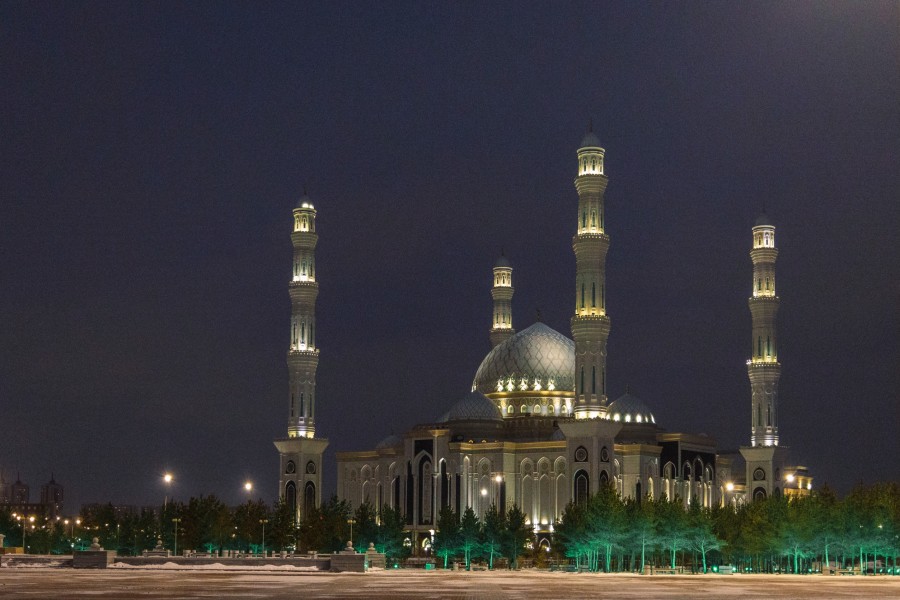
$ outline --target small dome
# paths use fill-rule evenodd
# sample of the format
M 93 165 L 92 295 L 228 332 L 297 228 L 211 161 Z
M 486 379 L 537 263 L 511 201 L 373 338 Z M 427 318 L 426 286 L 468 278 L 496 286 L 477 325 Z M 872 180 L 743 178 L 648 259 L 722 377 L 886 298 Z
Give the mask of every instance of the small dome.
M 585 135 L 582 140 L 580 147 L 582 148 L 587 147 L 601 147 L 600 142 L 596 135 L 590 129 Z
M 575 364 L 574 342 L 546 325 L 539 322 L 515 334 L 492 349 L 481 363 L 475 375 L 472 389 L 486 394 L 498 392 L 526 389 L 539 389 L 567 394 L 573 393 Z
M 504 268 L 511 268 L 511 264 L 504 254 L 499 257 L 496 261 L 494 265 L 495 268 L 501 267 Z
M 617 399 L 608 406 L 607 411 L 607 418 L 614 421 L 629 423 L 644 423 L 655 424 L 655 418 L 647 405 L 639 398 L 627 392 Z
M 502 420 L 502 416 L 496 405 L 489 399 L 481 393 L 473 391 L 469 393 L 464 397 L 453 405 L 448 412 L 441 417 L 437 422 L 444 423 L 454 421 L 471 421 L 475 420 L 484 421 L 498 421 Z
M 763 213 L 756 219 L 755 226 L 774 226 L 767 214 Z
M 565 436 L 562 430 L 560 429 L 556 429 L 553 433 L 550 438 L 551 441 L 565 441 Z
M 375 448 L 376 450 L 380 449 L 389 448 L 395 447 L 401 445 L 403 441 L 400 437 L 394 434 L 391 434 L 378 443 Z
M 310 198 L 305 192 L 302 197 L 298 201 L 297 208 L 314 208 Z

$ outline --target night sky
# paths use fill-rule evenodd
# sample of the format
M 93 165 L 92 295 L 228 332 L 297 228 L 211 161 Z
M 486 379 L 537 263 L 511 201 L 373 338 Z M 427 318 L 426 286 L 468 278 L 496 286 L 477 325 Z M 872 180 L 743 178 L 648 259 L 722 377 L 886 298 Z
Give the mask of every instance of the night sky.
M 20 471 L 35 501 L 52 472 L 65 487 L 69 511 L 82 502 L 162 503 L 164 470 L 175 473 L 174 497 L 215 493 L 231 504 L 244 500 L 243 480 L 255 481 L 257 497 L 276 498 L 278 456 L 271 440 L 286 435 L 291 211 L 306 187 L 319 213 L 317 434 L 329 438 L 325 493 L 335 488 L 334 451 L 369 449 L 386 436 L 437 418 L 466 393 L 489 346 L 491 267 L 503 248 L 514 267 L 514 326 L 522 331 L 542 312 L 544 322 L 568 336 L 574 302 L 575 152 L 590 120 L 607 153 L 609 392 L 612 400 L 630 386 L 669 431 L 706 432 L 725 450 L 749 444 L 750 391 L 745 362 L 750 355 L 751 227 L 764 206 L 778 230 L 780 439 L 817 479 L 844 493 L 857 483 L 899 478 L 898 337 L 900 183 L 900 6 L 897 2 L 681 3 L 78 3 L 4 2 L 0 11 L 0 466 L 7 481 Z

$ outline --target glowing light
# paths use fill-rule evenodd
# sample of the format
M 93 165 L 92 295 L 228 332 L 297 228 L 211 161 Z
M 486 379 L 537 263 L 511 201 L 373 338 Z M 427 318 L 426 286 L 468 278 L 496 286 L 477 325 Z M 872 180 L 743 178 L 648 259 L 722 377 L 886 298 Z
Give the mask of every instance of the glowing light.
M 248 492 L 252 491 L 253 487 L 253 486 L 252 482 L 248 481 L 244 483 L 244 489 Z
M 482 488 L 481 491 L 481 495 L 484 497 L 486 497 L 488 493 L 488 491 L 486 488 Z
M 164 482 L 168 484 L 172 482 L 173 480 L 173 475 L 170 473 L 165 473 L 163 477 Z
M 788 474 L 787 476 L 786 474 L 786 479 L 789 483 L 793 483 L 795 479 L 795 478 L 794 474 Z
M 503 479 L 502 475 L 498 474 L 497 476 L 496 474 L 495 480 L 497 483 L 501 483 L 503 480 Z
M 547 389 L 550 391 L 554 391 L 555 389 L 555 383 L 553 379 L 551 378 L 552 379 L 548 379 L 547 385 Z
M 731 492 L 734 490 L 734 485 L 732 482 L 728 482 L 725 487 L 726 491 Z

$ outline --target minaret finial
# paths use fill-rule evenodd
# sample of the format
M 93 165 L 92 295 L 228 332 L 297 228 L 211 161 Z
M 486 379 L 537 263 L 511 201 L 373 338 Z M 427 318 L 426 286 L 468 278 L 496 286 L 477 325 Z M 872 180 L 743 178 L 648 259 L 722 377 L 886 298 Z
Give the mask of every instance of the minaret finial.
M 589 127 L 588 131 L 590 132 L 593 132 L 593 120 L 592 115 L 589 119 Z
M 542 317 L 542 313 L 540 307 L 536 307 L 536 318 L 537 322 L 541 323 L 543 322 Z

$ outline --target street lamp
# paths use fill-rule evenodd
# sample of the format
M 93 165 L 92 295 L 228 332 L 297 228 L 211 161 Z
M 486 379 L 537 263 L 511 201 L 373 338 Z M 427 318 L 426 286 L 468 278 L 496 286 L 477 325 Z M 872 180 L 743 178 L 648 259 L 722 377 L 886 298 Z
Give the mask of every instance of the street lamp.
M 351 518 L 347 520 L 347 522 L 350 526 L 350 543 L 352 547 L 353 533 L 353 526 L 356 522 L 355 519 Z
M 265 556 L 265 526 L 268 522 L 268 518 L 264 518 L 259 521 L 262 525 L 262 554 L 264 558 Z
M 168 492 L 170 487 L 173 480 L 173 475 L 167 471 L 163 476 L 163 480 L 166 485 L 166 492 L 164 500 L 164 512 L 167 506 Z
M 177 543 L 178 525 L 181 521 L 181 518 L 173 518 L 172 521 L 174 525 L 174 555 L 177 556 Z
M 243 487 L 248 493 L 252 491 L 253 487 L 253 486 L 252 482 L 248 481 L 246 482 L 245 482 Z

